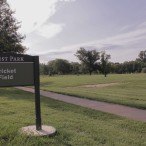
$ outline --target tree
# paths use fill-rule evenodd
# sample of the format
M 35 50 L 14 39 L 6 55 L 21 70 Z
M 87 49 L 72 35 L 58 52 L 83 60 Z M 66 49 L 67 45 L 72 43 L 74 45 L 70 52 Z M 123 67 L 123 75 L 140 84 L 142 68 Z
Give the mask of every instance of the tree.
M 142 62 L 146 63 L 146 50 L 144 51 L 140 51 L 139 56 L 139 60 Z
M 54 65 L 55 67 L 55 60 L 52 61 L 49 61 L 47 66 L 48 68 L 49 75 L 51 76 L 55 74 L 56 74 L 55 71 L 54 67 L 55 69 Z
M 25 37 L 21 35 L 18 31 L 18 30 L 20 27 L 20 23 L 18 22 L 17 21 L 13 16 L 14 13 L 10 8 L 7 2 L 7 0 L 1 0 L 0 3 L 0 52 L 3 53 L 9 52 L 14 53 L 24 53 L 24 52 L 26 49 L 27 48 L 21 45 L 22 41 L 24 38 Z
M 49 75 L 49 70 L 48 65 L 41 63 L 40 66 L 40 74 L 43 75 Z
M 71 70 L 72 74 L 79 74 L 80 73 L 80 69 L 81 65 L 77 62 L 71 62 Z
M 44 64 L 42 63 L 39 64 L 40 74 L 43 75 L 44 75 Z
M 111 57 L 108 53 L 107 55 L 105 51 L 104 51 L 102 52 L 101 53 L 101 69 L 102 73 L 106 76 L 105 77 L 107 76 L 108 68 L 108 62 Z
M 55 59 L 55 60 L 48 62 L 48 67 L 51 68 L 52 72 L 56 73 L 57 74 L 66 74 L 70 73 L 71 66 L 69 62 L 67 60 L 61 59 Z
M 76 53 L 75 56 L 77 56 L 77 57 L 81 62 L 84 67 L 85 65 L 86 71 L 87 69 L 90 74 L 91 75 L 93 71 L 97 70 L 96 69 L 96 64 L 98 59 L 99 60 L 100 59 L 99 52 L 98 52 L 95 50 L 85 50 L 84 48 L 80 48 Z

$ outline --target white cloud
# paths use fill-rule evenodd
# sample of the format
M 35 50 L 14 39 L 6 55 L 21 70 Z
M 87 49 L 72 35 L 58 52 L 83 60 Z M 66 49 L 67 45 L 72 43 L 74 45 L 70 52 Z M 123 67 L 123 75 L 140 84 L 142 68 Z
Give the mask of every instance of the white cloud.
M 62 47 L 63 52 L 64 51 L 69 48 L 71 49 L 69 50 L 73 50 L 79 48 L 79 47 L 94 46 L 97 48 L 103 48 L 107 47 L 108 48 L 110 46 L 117 46 L 121 47 L 120 46 L 124 47 L 127 46 L 127 49 L 129 45 L 133 45 L 139 41 L 144 40 L 146 39 L 146 27 L 142 28 L 140 28 L 140 27 L 135 30 L 125 33 L 120 34 L 112 37 L 105 38 L 100 40 L 96 40 L 88 42 L 72 45 L 70 46 Z
M 17 19 L 22 22 L 21 32 L 26 34 L 31 32 L 38 28 L 45 23 L 47 19 L 51 17 L 56 11 L 56 5 L 58 1 L 58 0 L 25 0 L 8 0 L 8 1 L 10 5 L 16 12 L 15 14 Z
M 141 25 L 138 25 L 137 29 L 134 30 L 129 32 L 120 34 L 115 36 L 106 38 L 104 39 L 87 42 L 73 45 L 67 46 L 62 47 L 59 52 L 56 48 L 56 50 L 53 50 L 60 53 L 60 54 L 66 51 L 70 51 L 70 55 L 69 53 L 65 56 L 64 54 L 64 58 L 75 61 L 76 59 L 74 55 L 77 49 L 81 48 L 79 47 L 95 48 L 99 50 L 99 51 L 104 50 L 111 54 L 112 58 L 112 61 L 118 61 L 122 62 L 126 60 L 131 60 L 136 58 L 138 53 L 143 48 L 139 48 L 142 46 L 136 46 L 136 45 L 141 43 L 143 47 L 144 45 L 143 43 L 146 38 L 146 27 L 141 27 Z M 48 56 L 53 53 L 51 51 L 50 49 L 50 52 L 45 52 L 46 56 Z M 47 60 L 42 59 L 42 62 Z M 55 57 L 57 57 L 57 55 L 52 55 Z M 146 48 L 146 44 L 145 42 L 145 46 Z M 42 55 L 43 57 L 43 54 Z
M 146 27 L 146 21 L 145 21 L 138 26 L 140 28 Z
M 35 51 L 30 48 L 33 48 L 34 44 L 37 40 L 37 43 L 42 41 L 42 39 L 39 39 L 45 37 L 47 39 L 54 37 L 62 31 L 65 24 L 58 24 L 52 23 L 48 21 L 50 17 L 54 15 L 57 11 L 57 3 L 60 2 L 74 2 L 75 0 L 33 0 L 8 0 L 8 2 L 13 10 L 15 10 L 15 16 L 19 22 L 20 20 L 21 22 L 21 27 L 19 30 L 19 32 L 26 35 L 26 40 L 22 43 L 29 48 L 29 52 L 33 52 Z M 38 39 L 36 40 L 35 41 L 36 36 Z M 46 23 L 47 21 L 48 23 L 48 24 Z M 27 39 L 28 37 L 29 39 L 29 40 Z M 41 48 L 40 51 L 42 51 Z M 34 37 L 29 37 L 32 36 Z
M 48 39 L 54 37 L 61 32 L 64 26 L 64 24 L 57 24 L 49 23 L 49 24 L 41 26 L 40 29 L 39 27 L 37 31 L 36 31 L 38 35 L 40 35 Z
M 75 0 L 8 0 L 9 3 L 12 9 L 16 11 L 15 15 L 18 20 L 22 22 L 20 32 L 26 34 L 32 32 L 38 28 L 40 29 L 40 28 L 51 16 L 55 14 L 56 10 L 56 6 L 58 2 L 71 2 Z M 56 25 L 53 26 L 56 27 Z M 45 27 L 47 26 L 42 26 Z

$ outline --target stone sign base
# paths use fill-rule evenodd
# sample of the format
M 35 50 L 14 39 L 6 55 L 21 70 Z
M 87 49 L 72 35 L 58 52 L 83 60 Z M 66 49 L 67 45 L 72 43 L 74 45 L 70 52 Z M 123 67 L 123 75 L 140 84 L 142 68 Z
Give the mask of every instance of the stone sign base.
M 36 128 L 36 126 L 34 125 L 30 126 L 29 126 L 21 128 L 20 132 L 23 134 L 30 136 L 51 136 L 55 134 L 56 133 L 56 129 L 54 127 L 50 126 L 42 125 L 42 130 L 37 131 Z

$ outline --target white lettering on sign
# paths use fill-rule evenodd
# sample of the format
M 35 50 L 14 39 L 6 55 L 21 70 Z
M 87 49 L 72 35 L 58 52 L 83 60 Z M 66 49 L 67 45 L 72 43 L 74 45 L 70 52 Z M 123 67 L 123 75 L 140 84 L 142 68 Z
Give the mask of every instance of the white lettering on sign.
M 12 75 L 0 75 L 0 79 L 5 80 L 13 80 L 14 78 L 14 76 Z
M 8 57 L 0 57 L 0 62 L 7 62 L 8 61 Z
M 17 72 L 15 68 L 13 69 L 7 69 L 9 68 L 5 69 L 1 68 L 3 69 L 0 69 L 0 80 L 13 80 L 14 78 L 14 76 Z
M 7 57 L 0 57 L 0 62 L 24 62 L 24 57 L 18 57 L 11 56 Z
M 0 69 L 0 73 L 3 74 L 16 73 L 16 69 Z
M 23 62 L 24 60 L 24 58 L 22 57 L 16 57 L 10 56 L 10 62 Z

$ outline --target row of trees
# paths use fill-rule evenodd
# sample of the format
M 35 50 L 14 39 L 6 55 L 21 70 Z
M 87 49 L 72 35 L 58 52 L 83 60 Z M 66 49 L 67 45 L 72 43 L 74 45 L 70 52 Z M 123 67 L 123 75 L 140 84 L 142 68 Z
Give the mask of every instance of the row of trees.
M 146 68 L 146 50 L 144 51 L 140 51 L 140 52 L 137 59 L 134 61 L 126 61 L 123 63 L 110 63 L 110 72 L 113 73 L 136 73 L 145 72 Z
M 88 74 L 96 73 L 94 74 L 101 73 L 105 75 L 105 78 L 108 73 L 116 73 L 120 74 L 129 73 L 135 73 L 146 72 L 146 51 L 141 51 L 139 54 L 138 58 L 134 61 L 127 61 L 123 63 L 117 63 L 109 62 L 109 59 L 112 57 L 108 54 L 105 53 L 107 52 L 98 52 L 95 50 L 85 50 L 84 48 L 80 48 L 76 53 L 75 55 L 80 61 L 80 63 L 76 62 L 71 62 L 71 63 L 67 60 L 60 59 L 56 59 L 48 62 L 48 64 L 40 64 L 40 70 L 41 74 L 47 75 L 62 74 Z
M 40 64 L 40 70 L 41 74 L 47 75 L 62 74 L 85 74 L 89 73 L 90 75 L 94 72 L 95 73 L 100 72 L 104 74 L 106 77 L 107 73 L 107 70 L 109 65 L 108 60 L 110 59 L 110 55 L 108 55 L 104 52 L 98 52 L 95 50 L 85 50 L 84 48 L 80 48 L 76 53 L 75 56 L 79 59 L 81 63 L 76 62 L 72 62 L 70 63 L 69 61 L 62 59 L 56 59 L 49 62 L 48 63 L 47 65 L 43 64 Z
M 85 73 L 90 72 L 88 73 L 92 74 L 92 72 L 96 69 L 97 65 L 96 61 L 99 59 L 99 53 L 94 50 L 90 51 L 87 51 L 83 48 L 79 48 L 81 49 L 76 52 L 76 56 L 78 57 L 81 62 L 81 64 L 80 64 L 77 62 L 72 62 L 70 63 L 69 61 L 62 59 L 56 59 L 49 62 L 48 63 L 47 65 L 43 64 L 40 65 L 41 69 L 41 73 L 43 74 L 47 74 L 51 75 L 56 74 L 68 74 L 70 73 L 75 74 L 79 74 L 83 72 Z

